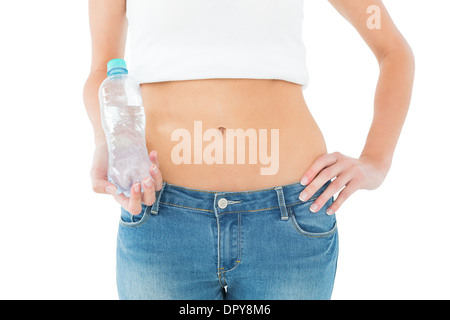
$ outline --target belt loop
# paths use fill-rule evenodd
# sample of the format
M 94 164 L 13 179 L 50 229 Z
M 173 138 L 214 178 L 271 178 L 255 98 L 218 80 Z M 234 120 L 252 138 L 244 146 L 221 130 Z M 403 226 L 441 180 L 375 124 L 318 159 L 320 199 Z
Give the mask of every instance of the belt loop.
M 280 208 L 281 214 L 281 220 L 287 220 L 289 219 L 285 202 L 284 194 L 281 186 L 279 186 L 274 188 L 277 194 L 278 202 Z
M 220 214 L 219 215 L 218 208 L 218 200 L 217 200 L 219 196 L 223 195 L 223 193 L 219 192 L 214 194 L 214 209 L 215 217 L 218 218 Z
M 151 214 L 156 215 L 158 214 L 160 198 L 166 184 L 167 183 L 163 182 L 161 190 L 157 191 L 156 190 L 155 198 L 156 196 L 155 202 L 151 207 Z

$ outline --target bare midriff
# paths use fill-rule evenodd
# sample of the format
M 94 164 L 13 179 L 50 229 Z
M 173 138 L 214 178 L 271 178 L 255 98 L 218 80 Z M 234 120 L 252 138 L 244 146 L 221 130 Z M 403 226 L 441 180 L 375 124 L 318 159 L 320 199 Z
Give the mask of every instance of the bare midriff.
M 260 189 L 298 182 L 317 157 L 328 152 L 322 133 L 304 101 L 301 85 L 281 80 L 259 79 L 202 79 L 200 80 L 174 81 L 141 84 L 146 116 L 146 141 L 149 152 L 156 149 L 164 182 L 190 188 L 215 191 L 240 191 Z

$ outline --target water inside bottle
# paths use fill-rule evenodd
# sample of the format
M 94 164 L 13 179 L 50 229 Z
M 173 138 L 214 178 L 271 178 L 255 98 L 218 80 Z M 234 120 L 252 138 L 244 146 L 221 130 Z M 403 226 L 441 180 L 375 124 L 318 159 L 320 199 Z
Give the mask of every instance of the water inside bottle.
M 109 160 L 108 167 L 108 177 L 109 181 L 117 186 L 119 192 L 129 196 L 129 191 L 132 185 L 145 179 L 150 176 L 149 171 L 151 164 L 149 159 L 145 141 L 145 111 L 143 106 L 107 106 L 102 119 L 108 143 Z

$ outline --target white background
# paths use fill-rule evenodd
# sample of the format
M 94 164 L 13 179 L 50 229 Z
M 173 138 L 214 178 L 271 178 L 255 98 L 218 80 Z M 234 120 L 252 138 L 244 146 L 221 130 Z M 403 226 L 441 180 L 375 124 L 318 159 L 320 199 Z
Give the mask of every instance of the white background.
M 0 299 L 117 299 L 115 280 L 115 250 L 119 213 L 119 207 L 111 197 L 92 193 L 89 173 L 94 145 L 91 127 L 83 105 L 82 90 L 90 68 L 90 39 L 86 1 L 36 1 L 17 0 L 0 2 L 1 61 L 0 90 L 1 113 L 0 118 L 1 155 L 0 160 Z M 381 187 L 373 191 L 357 191 L 338 212 L 340 239 L 340 255 L 333 299 L 450 299 L 450 277 L 449 228 L 450 224 L 449 191 L 450 85 L 449 0 L 384 0 L 397 25 L 412 46 L 416 59 L 416 80 L 412 103 L 389 175 Z M 324 0 L 305 0 L 304 38 L 308 51 L 308 67 L 311 74 L 311 84 L 305 92 L 306 99 L 326 138 L 329 150 L 357 157 L 362 149 L 372 116 L 372 104 L 378 69 L 376 60 L 354 29 Z

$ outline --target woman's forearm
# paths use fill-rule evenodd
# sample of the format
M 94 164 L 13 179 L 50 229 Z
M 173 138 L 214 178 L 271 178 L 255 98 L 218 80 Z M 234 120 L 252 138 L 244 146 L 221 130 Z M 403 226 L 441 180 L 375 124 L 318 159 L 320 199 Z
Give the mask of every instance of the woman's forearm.
M 379 60 L 380 68 L 380 73 L 375 96 L 373 121 L 372 122 L 361 157 L 368 157 L 376 161 L 382 170 L 388 171 L 390 167 L 395 148 L 397 144 L 409 107 L 412 91 L 414 75 L 414 57 L 412 52 L 408 45 L 403 45 L 397 50 L 392 51 Z
M 101 120 L 100 106 L 98 96 L 98 91 L 101 84 L 106 77 L 106 70 L 100 70 L 98 71 L 92 71 L 86 81 L 84 88 L 83 94 L 85 107 L 93 128 L 95 145 L 98 145 L 106 141 L 105 135 L 102 127 Z

